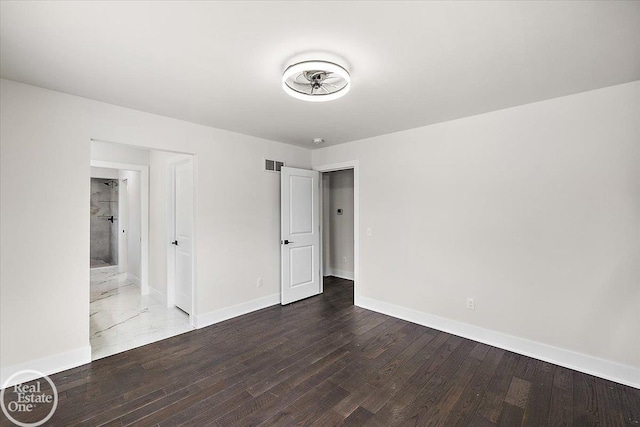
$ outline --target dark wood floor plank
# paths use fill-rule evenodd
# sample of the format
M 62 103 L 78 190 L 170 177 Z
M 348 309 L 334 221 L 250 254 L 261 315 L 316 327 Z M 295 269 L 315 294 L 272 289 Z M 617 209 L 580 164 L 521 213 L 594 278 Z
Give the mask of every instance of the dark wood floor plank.
M 365 409 L 361 407 L 359 407 L 349 415 L 344 421 L 343 426 L 348 426 L 359 427 L 365 425 L 368 421 L 374 417 L 374 414 Z
M 502 427 L 512 427 L 521 426 L 524 413 L 524 411 L 521 407 L 512 405 L 508 403 L 504 403 L 501 411 L 500 416 L 497 422 L 497 426 Z
M 235 411 L 240 411 L 245 416 L 252 412 L 242 408 L 252 407 L 253 399 L 244 399 L 238 400 L 236 396 L 243 396 L 248 393 L 254 400 L 256 398 L 246 391 L 252 384 L 256 383 L 273 374 L 273 369 L 267 367 L 261 371 L 259 375 L 254 375 L 234 384 L 221 392 L 208 397 L 185 408 L 181 411 L 173 411 L 171 417 L 165 419 L 161 424 L 168 426 L 185 423 L 196 426 L 202 424 L 205 420 L 218 419 Z M 259 405 L 268 406 L 268 402 L 263 398 Z M 325 363 L 336 362 L 336 358 L 330 358 Z M 287 380 L 285 385 L 293 387 L 294 385 Z M 339 352 L 339 356 L 344 356 L 347 352 Z M 230 400 L 233 404 L 229 404 Z M 237 413 L 233 416 L 237 417 Z
M 279 363 L 274 365 L 274 373 L 270 376 L 259 382 L 250 386 L 247 391 L 254 396 L 258 396 L 276 386 L 281 382 L 296 374 L 300 369 L 304 369 L 312 365 L 350 342 L 350 336 L 340 333 L 335 336 L 332 335 L 330 340 L 323 340 L 317 345 L 302 354 L 296 352 L 296 358 L 290 360 L 288 365 L 281 367 Z
M 341 378 L 336 378 L 339 384 L 348 391 L 353 392 L 366 388 L 366 384 L 374 380 L 377 375 L 414 342 L 418 336 L 411 327 L 412 325 L 404 323 L 401 328 L 387 335 L 393 339 L 382 346 L 380 340 L 376 340 L 377 347 L 368 346 L 368 352 L 366 347 L 353 350 L 358 358 L 355 362 L 352 371 L 346 370 L 343 374 Z
M 403 387 L 397 390 L 380 409 L 376 413 L 376 417 L 372 420 L 375 425 L 387 426 L 392 424 L 403 417 L 405 408 L 409 406 L 415 399 L 417 395 L 449 357 L 462 344 L 464 340 L 455 336 L 447 336 L 444 344 L 441 345 L 431 353 L 426 353 L 423 363 L 417 371 L 405 382 Z
M 428 341 L 424 347 L 401 365 L 396 371 L 392 377 L 388 378 L 386 382 L 382 383 L 373 382 L 379 388 L 368 398 L 362 403 L 362 407 L 376 414 L 396 393 L 403 389 L 405 383 L 416 374 L 421 367 L 426 364 L 447 341 L 451 337 L 445 333 L 440 333 L 431 340 L 428 335 L 426 339 Z
M 128 378 L 117 375 L 118 381 L 112 384 L 110 378 L 104 383 L 111 384 L 111 388 L 97 387 L 69 398 L 64 412 L 57 411 L 54 415 L 55 421 L 67 425 L 72 425 L 86 421 L 87 416 L 97 415 L 106 408 L 118 408 L 127 402 L 141 398 L 151 393 L 160 390 L 166 395 L 163 388 L 167 387 L 181 389 L 188 386 L 198 380 L 198 375 L 186 367 L 177 367 L 172 373 L 164 370 L 153 371 L 143 377 L 133 374 Z M 113 412 L 121 415 L 126 412 L 117 410 Z
M 595 426 L 599 424 L 598 408 L 595 387 L 595 377 L 574 371 L 573 374 L 574 395 L 573 400 L 574 404 L 573 409 L 574 418 L 572 423 L 576 426 Z
M 336 404 L 349 394 L 349 392 L 338 386 L 333 388 L 327 393 L 317 399 L 310 400 L 303 405 L 294 402 L 294 405 L 298 410 L 294 416 L 293 423 L 295 425 L 308 425 L 328 411 Z
M 620 396 L 620 400 L 622 408 L 623 417 L 627 426 L 635 427 L 640 425 L 640 400 L 638 397 L 638 390 L 625 386 L 620 386 L 618 389 Z
M 225 399 L 232 399 L 234 393 L 245 393 L 245 389 L 251 386 L 257 380 L 249 378 L 224 391 L 224 395 L 218 396 L 212 396 L 181 412 L 174 415 L 161 424 L 169 426 L 182 423 L 189 419 L 189 425 L 196 425 L 203 420 L 212 419 L 218 419 L 228 414 L 232 414 L 234 410 L 242 411 L 243 417 L 250 416 L 262 420 L 272 415 L 267 409 L 271 408 L 270 402 L 262 400 L 263 410 L 257 415 L 246 409 L 247 407 L 251 408 L 251 400 L 242 401 L 239 405 L 230 406 Z M 324 380 L 333 370 L 338 369 L 346 363 L 342 360 L 349 353 L 345 350 L 339 349 L 323 359 L 314 364 L 310 369 L 299 372 L 279 385 L 283 390 L 289 390 L 289 400 L 283 398 L 276 388 L 266 392 L 276 398 L 279 405 L 276 409 L 284 406 L 292 400 L 291 393 L 294 398 L 316 386 Z M 257 378 L 258 382 L 263 378 Z
M 262 422 L 258 425 L 262 427 L 281 426 L 294 426 L 294 415 L 296 411 L 297 411 L 295 407 L 287 407 L 275 415 Z
M 54 426 L 99 425 L 173 426 L 300 425 L 363 425 L 384 426 L 397 425 L 496 426 L 541 425 L 562 426 L 617 425 L 638 426 L 640 415 L 640 390 L 617 384 L 354 306 L 352 281 L 326 277 L 324 294 L 285 306 L 275 306 L 103 359 L 51 376 L 59 391 L 58 409 L 49 424 Z M 0 427 L 12 424 L 1 414 Z
M 450 412 L 481 363 L 477 357 L 472 356 L 476 347 L 484 345 L 466 340 L 439 369 L 416 396 L 411 405 L 406 408 L 403 415 L 395 420 L 394 424 L 409 426 L 430 424 L 437 425 L 443 425 Z
M 366 382 L 374 387 L 379 388 L 385 387 L 389 382 L 398 377 L 398 372 L 403 369 L 409 369 L 415 365 L 417 369 L 420 354 L 434 338 L 434 334 L 424 333 L 418 329 L 416 334 L 410 336 L 411 341 L 409 345 L 405 348 L 395 357 L 388 362 L 381 368 L 375 372 L 371 378 L 367 378 Z M 412 361 L 412 365 L 408 363 Z
M 497 423 L 502 409 L 502 405 L 511 383 L 518 360 L 518 355 L 511 352 L 506 352 L 502 359 L 500 367 L 496 371 L 488 386 L 487 391 L 484 396 L 477 409 L 475 419 L 483 418 L 493 424 Z
M 620 398 L 617 385 L 601 378 L 595 378 L 596 396 L 599 408 L 608 408 L 608 410 L 598 412 L 599 418 L 601 425 L 612 426 L 625 426 L 625 420 L 622 411 Z
M 572 371 L 556 365 L 553 380 L 553 387 L 551 397 L 551 404 L 548 421 L 548 425 L 559 427 L 573 427 L 573 378 Z
M 476 409 L 482 400 L 487 389 L 490 381 L 501 362 L 505 351 L 495 348 L 489 348 L 487 355 L 483 358 L 483 362 L 468 385 L 463 391 L 455 406 L 451 411 L 451 413 L 445 422 L 446 426 L 469 426 L 474 418 Z
M 518 363 L 514 375 L 515 376 L 529 382 L 532 380 L 536 370 L 536 364 L 537 360 L 522 355 L 518 355 Z
M 82 424 L 101 425 L 130 413 L 138 408 L 148 405 L 166 396 L 163 390 L 160 389 L 139 398 L 129 401 L 115 407 L 109 407 L 98 413 L 82 420 Z
M 505 403 L 524 409 L 526 406 L 528 400 L 531 387 L 531 383 L 520 378 L 514 376 L 512 379 L 504 401 Z
M 255 398 L 255 402 L 249 402 L 224 416 L 218 419 L 220 424 L 225 425 L 237 424 L 240 420 L 245 425 L 255 425 L 269 418 L 311 391 L 326 379 L 347 365 L 349 361 L 349 352 L 343 349 L 338 349 L 315 363 L 308 369 L 302 369 L 285 381 L 280 383 L 275 387 Z
M 343 424 L 345 417 L 336 412 L 331 409 L 323 415 L 316 419 L 311 425 L 313 427 L 335 427 L 339 426 Z
M 344 398 L 349 393 L 345 390 L 340 388 L 332 381 L 328 375 L 323 375 L 326 380 L 319 382 L 314 388 L 305 388 L 302 393 L 286 393 L 280 396 L 285 406 L 279 410 L 272 416 L 259 425 L 290 425 L 294 424 L 301 425 L 300 418 L 310 418 L 311 412 L 318 409 L 317 403 L 323 402 L 324 412 L 331 410 L 331 407 Z M 331 395 L 331 405 L 328 405 L 324 397 L 337 390 L 337 395 Z M 286 419 L 282 418 L 282 414 L 290 414 Z
M 553 382 L 553 372 L 554 366 L 546 362 L 540 361 L 536 361 L 536 369 L 531 382 L 531 387 L 528 400 L 525 409 L 522 426 L 535 426 L 544 425 L 548 419 L 550 408 L 550 404 Z
M 343 417 L 347 417 L 361 405 L 367 398 L 373 394 L 376 388 L 366 382 L 362 384 L 360 388 L 354 391 L 350 392 L 348 396 L 334 406 L 333 411 L 339 414 Z
M 198 411 L 194 412 L 192 406 L 199 405 L 208 410 L 212 407 L 216 407 L 218 416 L 224 415 L 226 412 L 220 412 L 223 407 L 225 411 L 231 411 L 236 407 L 231 407 L 227 401 L 236 395 L 245 393 L 246 388 L 257 382 L 261 381 L 275 372 L 272 366 L 262 366 L 256 371 L 255 365 L 253 368 L 246 367 L 245 371 L 240 372 L 230 378 L 224 379 L 222 383 L 226 385 L 225 389 L 204 399 L 205 402 L 200 402 L 193 398 L 176 406 L 170 408 L 166 408 L 160 413 L 154 415 L 151 420 L 157 419 L 161 421 L 165 418 L 171 415 L 171 419 L 175 420 L 177 416 L 186 416 L 180 411 L 187 411 L 186 417 L 197 415 Z M 216 391 L 221 382 L 219 378 L 214 376 L 206 381 L 212 382 L 211 386 L 213 389 L 206 389 Z M 206 387 L 206 383 L 200 384 L 200 388 Z M 245 401 L 239 402 L 235 401 L 240 404 L 245 403 Z M 253 372 L 250 376 L 246 374 Z

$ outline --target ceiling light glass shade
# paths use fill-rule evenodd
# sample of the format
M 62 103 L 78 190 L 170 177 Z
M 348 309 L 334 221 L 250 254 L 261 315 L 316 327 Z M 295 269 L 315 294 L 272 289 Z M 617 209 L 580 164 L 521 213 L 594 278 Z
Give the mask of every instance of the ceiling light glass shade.
M 326 61 L 305 61 L 289 66 L 285 71 L 282 78 L 282 82 L 283 90 L 292 97 L 305 101 L 318 102 L 328 101 L 337 99 L 345 95 L 350 89 L 350 74 L 346 69 L 334 63 Z

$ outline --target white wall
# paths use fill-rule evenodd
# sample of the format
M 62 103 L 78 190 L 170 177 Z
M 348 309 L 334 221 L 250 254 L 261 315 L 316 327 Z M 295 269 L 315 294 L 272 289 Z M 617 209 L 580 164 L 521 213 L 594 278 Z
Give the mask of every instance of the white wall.
M 332 275 L 353 280 L 354 266 L 354 179 L 353 170 L 346 170 L 331 172 L 325 175 L 329 185 L 328 194 L 328 207 L 327 211 L 329 226 L 326 236 L 328 233 L 329 253 L 328 272 Z M 337 214 L 338 209 L 344 210 L 342 215 Z
M 168 201 L 167 168 L 166 164 L 167 160 L 175 155 L 174 153 L 164 152 L 153 150 L 150 156 L 150 191 L 149 195 L 150 201 L 150 214 L 149 251 L 150 264 L 149 279 L 149 283 L 152 295 L 158 296 L 161 301 L 166 302 L 167 282 L 167 217 Z
M 194 313 L 207 319 L 216 318 L 215 313 L 241 305 L 256 301 L 272 301 L 279 291 L 279 175 L 262 171 L 264 158 L 277 158 L 294 167 L 310 168 L 310 152 L 306 149 L 189 123 L 55 92 L 2 79 L 0 90 L 0 147 L 1 151 L 0 208 L 1 255 L 0 354 L 3 380 L 15 370 L 27 367 L 51 372 L 90 361 L 89 332 L 89 224 L 87 210 L 89 204 L 90 138 L 149 148 L 195 154 L 197 169 L 196 249 L 198 264 L 196 274 L 198 302 Z M 57 227 L 32 227 L 41 222 L 43 212 L 57 220 Z M 49 186 L 47 193 L 40 190 L 52 178 L 67 185 Z M 66 242 L 64 251 L 51 251 L 51 242 Z M 264 286 L 256 287 L 257 276 L 264 277 Z
M 90 141 L 91 153 L 91 160 L 97 160 L 109 162 L 133 164 L 138 165 L 149 165 L 150 154 L 148 149 L 143 149 L 118 143 L 99 141 Z
M 114 169 L 98 167 L 90 167 L 90 174 L 91 178 L 115 179 L 119 179 L 119 175 L 118 170 Z
M 314 166 L 359 159 L 360 175 L 361 276 L 357 287 L 362 305 L 445 326 L 459 333 L 507 346 L 566 364 L 640 387 L 640 81 L 313 151 Z M 465 298 L 475 298 L 476 310 L 465 309 Z M 372 237 L 365 236 L 368 226 L 372 229 Z
M 127 180 L 127 199 L 128 211 L 126 236 L 127 248 L 127 268 L 128 278 L 139 284 L 141 276 L 141 182 L 140 171 L 121 171 L 123 178 Z
M 83 103 L 68 103 L 59 109 L 56 101 L 61 95 L 3 80 L 0 84 L 0 288 L 0 359 L 3 382 L 12 371 L 7 368 L 25 369 L 31 361 L 34 370 L 44 365 L 38 359 L 59 355 L 55 367 L 71 366 L 90 357 L 89 336 L 89 225 L 90 175 L 88 139 L 81 135 L 86 132 L 83 122 Z M 55 228 L 42 221 L 42 214 L 55 219 Z M 61 250 L 52 250 L 52 242 L 64 242 Z M 53 179 L 58 185 L 46 185 L 47 192 L 41 189 Z M 34 227 L 35 223 L 48 225 L 44 227 Z

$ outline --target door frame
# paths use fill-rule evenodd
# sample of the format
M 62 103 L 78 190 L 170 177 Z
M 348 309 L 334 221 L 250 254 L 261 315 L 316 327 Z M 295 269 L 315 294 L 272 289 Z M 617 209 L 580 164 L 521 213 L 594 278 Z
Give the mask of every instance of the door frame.
M 118 170 L 119 177 L 118 204 L 118 221 L 119 225 L 118 236 L 118 272 L 123 273 L 128 271 L 128 250 L 129 220 L 128 191 L 128 180 L 122 178 L 122 174 L 127 171 Z M 123 228 L 127 231 L 124 233 L 120 232 Z
M 170 242 L 174 239 L 175 233 L 175 166 L 189 159 L 192 161 L 193 187 L 193 195 L 192 218 L 193 229 L 192 244 L 192 255 L 191 312 L 189 315 L 189 322 L 190 326 L 195 328 L 196 311 L 197 255 L 197 223 L 196 219 L 197 205 L 197 156 L 192 154 L 177 154 L 171 157 L 166 160 L 166 190 L 167 194 L 166 217 L 166 236 L 165 240 L 166 244 L 167 262 L 167 283 L 166 306 L 170 308 L 175 306 L 175 254 L 174 247 Z
M 354 268 L 354 305 L 359 305 L 359 295 L 360 263 L 360 218 L 359 195 L 359 160 L 352 160 L 343 162 L 314 166 L 312 169 L 321 173 L 326 172 L 331 172 L 352 169 L 354 176 Z M 320 227 L 321 231 L 320 236 L 320 255 L 321 259 L 320 264 L 320 272 L 322 277 L 324 277 L 324 250 L 323 243 L 324 239 L 323 218 L 323 206 L 324 202 L 321 190 L 320 201 Z M 321 292 L 323 292 L 323 280 L 321 280 Z
M 90 166 L 122 170 L 130 170 L 140 172 L 141 180 L 141 189 L 140 193 L 141 203 L 141 262 L 140 283 L 141 295 L 145 295 L 149 294 L 149 236 L 148 232 L 149 228 L 149 166 L 97 160 L 90 160 Z

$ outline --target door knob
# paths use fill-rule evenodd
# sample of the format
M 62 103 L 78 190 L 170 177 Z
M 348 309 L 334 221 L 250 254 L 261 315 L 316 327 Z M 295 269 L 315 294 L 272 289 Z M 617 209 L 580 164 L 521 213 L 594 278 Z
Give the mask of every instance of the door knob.
M 284 240 L 283 244 L 286 245 L 291 244 L 289 243 L 294 243 L 293 241 L 285 240 Z
M 178 246 L 178 241 L 176 240 L 174 241 L 172 241 L 171 244 L 177 246 Z

